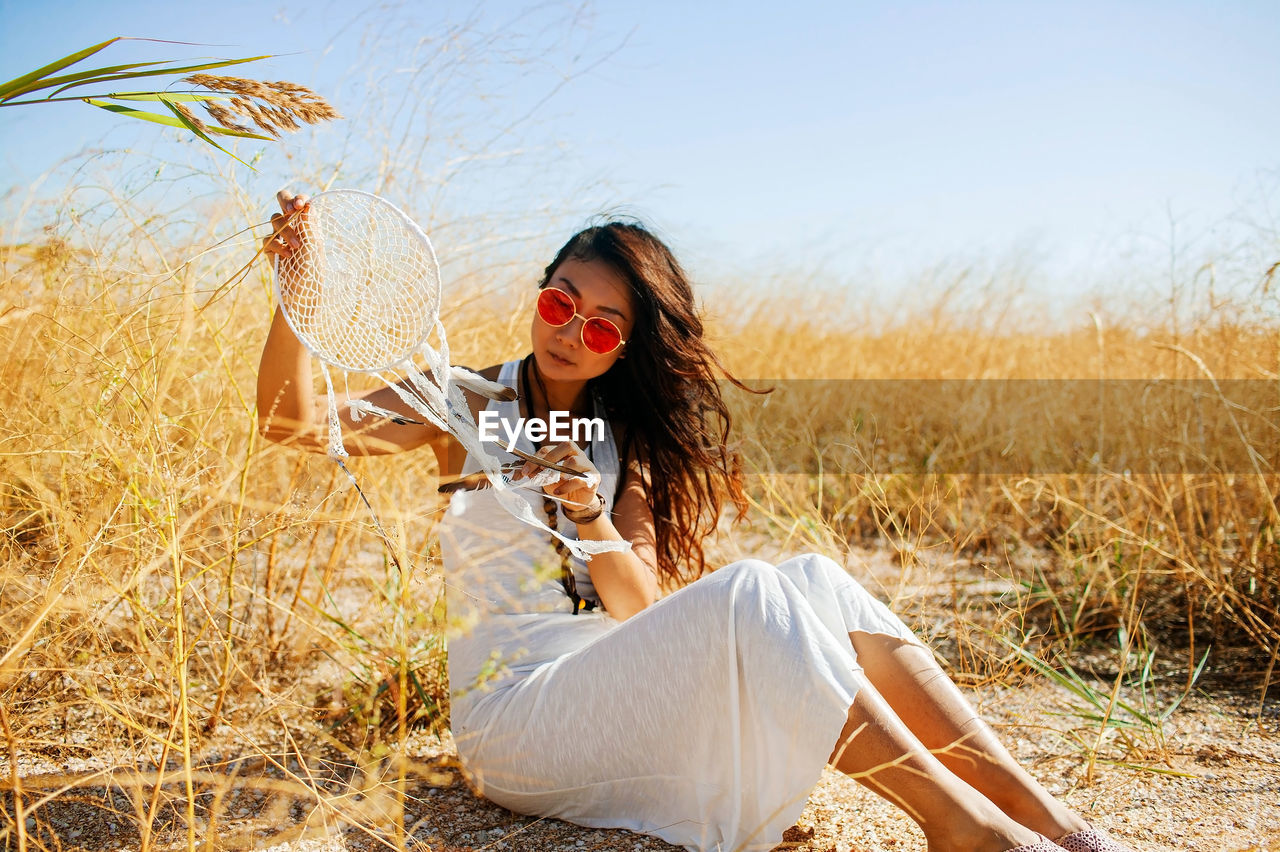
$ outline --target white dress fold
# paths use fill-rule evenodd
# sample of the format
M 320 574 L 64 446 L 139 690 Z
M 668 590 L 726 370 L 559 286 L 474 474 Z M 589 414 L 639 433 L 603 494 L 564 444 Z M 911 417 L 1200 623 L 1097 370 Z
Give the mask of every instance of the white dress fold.
M 464 627 L 449 645 L 453 730 L 461 759 L 482 795 L 516 812 L 556 817 L 590 827 L 631 829 L 698 852 L 771 849 L 798 816 L 838 739 L 862 677 L 848 634 L 854 630 L 915 641 L 907 627 L 832 560 L 812 553 L 775 565 L 747 559 L 714 571 L 620 624 L 599 609 L 574 615 L 559 581 L 559 563 L 546 536 L 511 520 L 486 490 L 455 494 L 441 529 L 451 621 Z M 599 452 L 615 461 L 600 491 L 610 503 L 618 470 L 611 434 Z M 579 592 L 592 598 L 587 567 L 575 571 Z M 499 379 L 514 387 L 515 364 L 508 364 Z M 512 403 L 491 403 L 504 416 L 512 416 Z

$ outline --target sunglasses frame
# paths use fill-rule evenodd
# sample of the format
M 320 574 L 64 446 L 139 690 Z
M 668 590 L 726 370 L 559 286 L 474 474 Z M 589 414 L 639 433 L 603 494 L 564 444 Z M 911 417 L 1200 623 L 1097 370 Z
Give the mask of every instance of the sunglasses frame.
M 607 355 L 613 353 L 626 344 L 627 340 L 623 337 L 621 329 L 615 322 L 605 317 L 587 317 L 578 312 L 578 304 L 573 295 L 557 287 L 549 285 L 540 290 L 535 305 L 535 310 L 540 320 L 549 326 L 555 328 L 561 328 L 571 323 L 576 317 L 584 320 L 579 335 L 583 346 L 590 352 L 600 355 Z M 560 324 L 553 323 L 545 317 L 541 306 L 543 294 L 553 291 L 561 294 L 570 301 L 573 311 L 569 318 Z M 617 344 L 608 350 L 603 352 L 597 351 L 587 343 L 585 335 L 586 325 L 591 322 L 597 322 L 605 324 L 613 330 L 618 340 Z

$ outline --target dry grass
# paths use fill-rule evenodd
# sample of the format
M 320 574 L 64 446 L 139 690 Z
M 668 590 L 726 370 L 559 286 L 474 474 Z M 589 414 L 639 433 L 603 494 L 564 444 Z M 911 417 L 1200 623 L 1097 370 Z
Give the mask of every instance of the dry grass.
M 302 830 L 343 820 L 397 845 L 404 843 L 403 796 L 410 780 L 433 771 L 400 756 L 411 725 L 439 724 L 446 710 L 433 524 L 432 462 L 425 454 L 353 464 L 401 552 L 408 577 L 396 571 L 358 498 L 326 460 L 262 445 L 254 431 L 253 376 L 272 301 L 264 267 L 236 286 L 221 286 L 253 250 L 246 245 L 177 265 L 248 217 L 243 201 L 200 217 L 215 230 L 188 229 L 179 242 L 119 195 L 93 228 L 77 218 L 37 242 L 0 248 L 0 348 L 0 693 L 8 772 L 2 831 L 12 849 L 54 848 L 57 810 L 95 797 L 120 812 L 121 841 L 149 850 L 176 832 L 194 847 L 207 832 L 222 844 L 261 842 L 233 819 L 248 796 L 267 801 Z M 951 605 L 962 630 L 946 639 L 959 675 L 975 680 L 1014 679 L 1029 670 L 1010 646 L 1097 654 L 1093 635 L 1111 644 L 1116 687 L 1136 670 L 1129 660 L 1153 648 L 1187 680 L 1208 641 L 1245 647 L 1243 656 L 1211 658 L 1210 666 L 1232 664 L 1261 696 L 1280 650 L 1275 398 L 1202 394 L 1193 406 L 1171 397 L 1143 411 L 1140 431 L 1121 399 L 1099 426 L 1095 388 L 1065 380 L 1250 380 L 1275 394 L 1280 351 L 1277 328 L 1223 308 L 1168 328 L 1114 318 L 1081 331 L 993 327 L 977 312 L 929 310 L 872 333 L 856 323 L 819 328 L 765 298 L 750 307 L 717 305 L 723 354 L 737 375 L 758 380 L 884 380 L 872 402 L 798 384 L 782 385 L 768 418 L 740 415 L 754 508 L 749 521 L 713 546 L 725 558 L 761 540 L 781 550 L 815 547 L 838 554 L 857 542 L 885 541 L 918 590 L 938 586 L 955 556 L 977 557 L 1002 591 L 998 619 L 956 594 Z M 1058 381 L 1034 401 L 1009 400 L 1002 427 L 1060 448 L 1084 441 L 1084 470 L 1031 448 L 997 472 L 987 433 L 990 399 L 969 418 L 930 417 L 921 379 L 949 379 L 990 394 L 1005 378 Z M 488 306 L 459 306 L 447 317 L 453 348 L 475 365 L 520 354 L 530 299 L 518 291 L 508 320 L 496 327 Z M 1089 462 L 1100 436 L 1126 450 L 1138 473 Z M 1158 728 L 1118 757 L 1160 760 Z M 1181 447 L 1177 464 L 1143 455 L 1156 445 Z
M 875 333 L 769 325 L 795 311 L 765 302 L 750 317 L 730 319 L 753 334 L 727 334 L 722 348 L 737 374 L 769 380 L 779 388 L 769 408 L 743 395 L 744 453 L 755 469 L 780 472 L 763 508 L 790 523 L 803 516 L 833 530 L 839 543 L 883 536 L 906 549 L 927 546 L 1014 563 L 1011 555 L 1030 549 L 1052 553 L 1048 569 L 1021 578 L 1051 612 L 1054 631 L 1073 637 L 1095 630 L 1113 630 L 1131 612 L 1165 639 L 1194 646 L 1196 638 L 1247 642 L 1271 658 L 1280 641 L 1280 551 L 1277 546 L 1280 445 L 1280 335 L 1272 322 L 1244 318 L 1228 308 L 1200 317 L 1192 328 L 1130 327 L 1121 319 L 1082 330 L 1001 331 L 979 328 L 976 317 L 923 311 L 921 318 Z M 1027 328 L 1015 317 L 1006 326 Z M 1261 691 L 1270 675 L 1259 672 Z
M 1280 511 L 1275 500 L 1280 480 L 1280 335 L 1274 325 L 1222 308 L 1179 330 L 1149 325 L 1140 331 L 1118 319 L 1081 330 L 983 330 L 975 317 L 926 311 L 918 319 L 874 334 L 848 330 L 822 332 L 806 327 L 771 328 L 767 334 L 726 336 L 724 351 L 739 376 L 790 379 L 847 379 L 834 382 L 781 381 L 773 413 L 744 398 L 745 454 L 758 469 L 801 473 L 780 477 L 764 509 L 790 523 L 802 515 L 832 529 L 841 543 L 883 536 L 906 550 L 925 546 L 990 557 L 1015 572 L 1027 570 L 1015 556 L 1028 550 L 1053 554 L 1019 579 L 1032 593 L 1024 603 L 1046 610 L 1053 632 L 1074 639 L 1092 631 L 1112 631 L 1127 618 L 1155 631 L 1161 640 L 1194 648 L 1208 640 L 1251 643 L 1265 663 L 1254 686 L 1265 690 L 1280 637 Z M 759 329 L 788 310 L 765 303 L 744 324 Z M 749 340 L 768 340 L 766 348 L 744 347 Z M 1029 325 L 1009 317 L 1006 327 L 1024 329 Z M 779 363 L 795 371 L 780 376 Z

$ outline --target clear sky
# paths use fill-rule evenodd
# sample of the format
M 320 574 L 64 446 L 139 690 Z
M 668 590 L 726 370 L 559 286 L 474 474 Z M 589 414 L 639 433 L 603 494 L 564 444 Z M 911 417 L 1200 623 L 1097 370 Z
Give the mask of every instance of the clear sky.
M 349 99 L 361 65 L 387 69 L 377 88 L 386 97 L 420 104 L 442 84 L 414 72 L 451 26 L 502 36 L 465 38 L 471 81 L 432 108 L 463 132 L 479 136 L 515 122 L 521 130 L 500 140 L 523 151 L 523 171 L 505 178 L 535 208 L 544 204 L 571 226 L 603 208 L 622 207 L 658 224 L 696 268 L 718 273 L 810 270 L 837 280 L 977 258 L 1021 257 L 1039 270 L 1093 285 L 1115 261 L 1168 254 L 1171 222 L 1181 248 L 1229 243 L 1267 218 L 1267 201 L 1280 187 L 1280 5 L 1270 2 L 883 2 L 597 3 L 581 7 L 507 2 L 356 5 L 332 2 L 107 2 L 0 0 L 0 77 L 8 78 L 117 33 L 216 44 L 217 48 L 169 47 L 149 56 L 295 54 L 243 69 L 245 75 L 293 79 L 332 94 L 349 117 L 361 111 Z M 0 162 L 11 186 L 24 186 L 84 143 L 128 144 L 138 129 L 83 105 L 0 110 Z M 464 172 L 454 205 L 506 204 L 492 173 Z M 275 152 L 263 163 L 263 188 L 287 182 L 288 161 Z M 342 130 L 321 131 L 307 144 L 337 146 Z M 118 46 L 117 61 L 131 60 L 140 48 Z

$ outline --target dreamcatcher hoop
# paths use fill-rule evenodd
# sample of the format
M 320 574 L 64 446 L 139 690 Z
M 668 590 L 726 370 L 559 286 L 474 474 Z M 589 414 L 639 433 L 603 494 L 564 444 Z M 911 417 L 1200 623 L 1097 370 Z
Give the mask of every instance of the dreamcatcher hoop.
M 451 364 L 445 330 L 439 318 L 443 289 L 435 251 L 427 235 L 407 214 L 381 197 L 360 190 L 338 189 L 317 193 L 291 221 L 302 243 L 288 258 L 275 257 L 275 290 L 284 318 L 301 343 L 320 360 L 328 398 L 329 456 L 345 469 L 345 447 L 330 368 L 378 376 L 405 404 L 429 423 L 452 434 L 479 464 L 499 501 L 513 516 L 558 538 L 579 558 L 588 559 L 595 553 L 628 549 L 627 542 L 580 541 L 566 537 L 544 523 L 525 500 L 514 493 L 501 460 L 486 452 L 462 388 L 493 398 L 511 392 L 506 387 Z M 369 415 L 404 421 L 401 415 L 360 400 L 348 401 L 354 420 Z
M 437 325 L 441 301 L 441 281 L 437 257 L 429 238 L 407 214 L 391 203 L 375 195 L 357 190 L 340 189 L 323 192 L 310 199 L 306 215 L 298 217 L 294 226 L 302 243 L 289 258 L 277 261 L 276 292 L 287 321 L 299 340 L 325 364 L 347 372 L 376 373 L 397 367 L 415 355 Z

